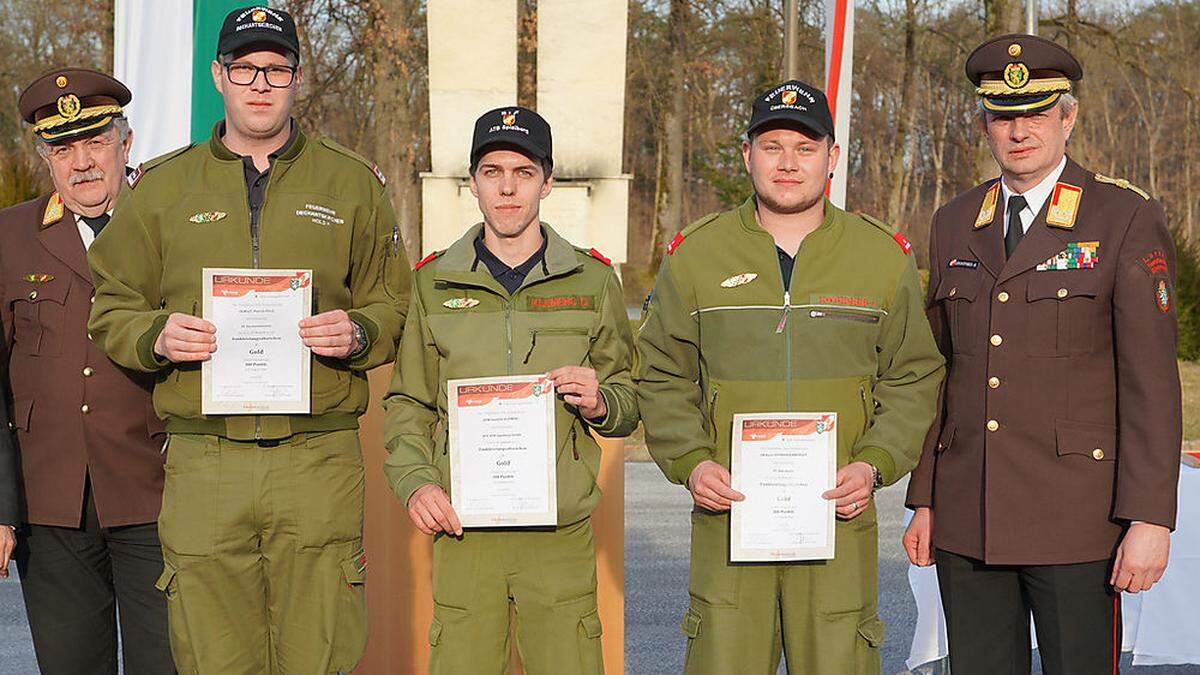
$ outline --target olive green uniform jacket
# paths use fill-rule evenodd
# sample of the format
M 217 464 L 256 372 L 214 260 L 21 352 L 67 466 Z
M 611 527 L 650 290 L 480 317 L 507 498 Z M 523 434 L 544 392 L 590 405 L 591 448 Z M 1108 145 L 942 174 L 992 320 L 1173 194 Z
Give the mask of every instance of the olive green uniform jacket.
M 620 284 L 612 268 L 597 252 L 575 248 L 543 223 L 547 242 L 544 263 L 532 270 L 520 288 L 510 296 L 477 259 L 473 243 L 483 227 L 478 224 L 442 254 L 434 254 L 417 266 L 412 303 L 389 392 L 384 401 L 387 417 L 384 442 L 390 454 L 384 466 L 392 488 L 404 504 L 417 488 L 433 482 L 450 494 L 449 458 L 447 451 L 447 381 L 452 379 L 544 373 L 559 367 L 573 365 L 594 368 L 609 412 L 598 424 L 582 418 L 577 410 L 560 399 L 556 402 L 558 525 L 563 526 L 588 517 L 601 497 L 596 481 L 601 453 L 592 433 L 613 437 L 630 435 L 640 420 L 631 375 L 632 337 Z
M 409 268 L 399 236 L 398 224 L 380 176 L 365 159 L 325 138 L 310 138 L 297 129 L 294 143 L 273 162 L 257 227 L 252 229 L 242 160 L 223 145 L 215 131 L 211 139 L 148 162 L 133 175 L 117 201 L 112 219 L 88 252 L 89 265 L 97 287 L 89 324 L 92 339 L 123 367 L 157 373 L 153 405 L 170 433 L 212 434 L 237 440 L 278 439 L 297 433 L 355 428 L 370 399 L 366 371 L 393 360 L 407 309 Z M 171 363 L 155 354 L 152 347 L 172 312 L 201 315 L 203 267 L 312 269 L 313 273 L 313 315 L 340 308 L 365 329 L 370 347 L 351 360 L 312 358 L 311 415 L 205 416 L 201 414 L 201 369 L 199 363 Z
M 895 238 L 884 226 L 826 204 L 824 223 L 805 238 L 796 256 L 790 289 L 784 289 L 773 238 L 757 224 L 753 198 L 737 209 L 702 219 L 678 236 L 664 260 L 639 333 L 639 393 L 649 451 L 670 481 L 685 483 L 696 465 L 711 458 L 728 468 L 733 414 L 741 413 L 804 411 L 839 413 L 838 466 L 862 459 L 876 467 L 889 485 L 914 468 L 932 418 L 945 366 L 925 318 L 916 267 L 905 240 Z

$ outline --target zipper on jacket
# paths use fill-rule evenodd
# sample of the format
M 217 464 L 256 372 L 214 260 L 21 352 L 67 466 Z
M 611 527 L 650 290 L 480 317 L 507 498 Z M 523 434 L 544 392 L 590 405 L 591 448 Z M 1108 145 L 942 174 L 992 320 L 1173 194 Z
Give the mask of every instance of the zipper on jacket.
M 572 452 L 574 460 L 579 460 L 580 456 L 578 452 L 576 440 L 577 433 L 576 431 L 576 427 L 573 423 L 570 433 L 570 437 L 572 448 Z
M 251 209 L 250 218 L 250 223 L 252 247 L 252 267 L 256 269 L 260 267 L 260 249 L 259 226 L 259 216 L 262 208 L 261 205 L 258 213 Z
M 851 320 L 865 323 L 876 324 L 880 322 L 880 316 L 873 314 L 867 314 L 850 310 L 832 309 L 814 309 L 809 312 L 810 318 L 833 318 Z
M 507 342 L 507 374 L 513 374 L 513 340 L 512 317 L 512 308 L 511 299 L 507 299 L 505 306 L 506 338 Z
M 790 290 L 785 289 L 784 296 L 784 307 L 779 322 L 778 322 L 775 330 L 775 334 L 782 334 L 786 328 L 790 314 L 791 309 L 790 300 Z
M 395 221 L 392 228 L 391 246 L 392 250 L 392 256 L 395 257 L 399 251 L 400 233 L 398 221 Z
M 710 426 L 710 430 L 713 437 L 713 441 L 715 442 L 717 433 L 716 432 L 716 424 L 715 407 L 719 394 L 719 389 L 714 387 L 709 398 L 708 412 L 708 421 Z
M 860 396 L 862 404 L 862 409 L 864 418 L 863 423 L 863 431 L 865 434 L 869 426 L 869 420 L 868 405 L 865 386 L 860 384 Z
M 531 344 L 528 351 L 523 360 L 523 364 L 527 365 L 536 346 L 538 332 L 539 331 L 535 330 L 531 332 Z

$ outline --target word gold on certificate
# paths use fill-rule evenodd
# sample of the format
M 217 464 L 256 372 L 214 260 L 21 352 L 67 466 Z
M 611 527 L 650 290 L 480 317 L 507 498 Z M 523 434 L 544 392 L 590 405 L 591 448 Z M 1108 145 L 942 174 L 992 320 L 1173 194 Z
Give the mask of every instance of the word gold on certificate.
M 223 269 L 205 268 L 203 272 L 204 318 L 215 325 L 217 349 L 202 367 L 202 414 L 306 414 L 310 412 L 310 387 L 311 353 L 299 334 L 299 321 L 311 315 L 312 291 L 312 270 Z
M 449 449 L 451 464 L 451 502 L 464 527 L 557 526 L 556 438 L 554 409 L 555 401 L 553 383 L 541 375 L 452 380 L 448 381 L 449 425 Z
M 836 474 L 837 418 L 836 413 L 775 413 L 771 414 L 739 414 L 734 416 L 731 462 L 732 487 L 746 496 L 744 501 L 734 502 L 731 511 L 730 560 L 734 562 L 758 562 L 832 559 L 835 552 L 835 502 L 821 497 L 822 493 L 834 487 Z

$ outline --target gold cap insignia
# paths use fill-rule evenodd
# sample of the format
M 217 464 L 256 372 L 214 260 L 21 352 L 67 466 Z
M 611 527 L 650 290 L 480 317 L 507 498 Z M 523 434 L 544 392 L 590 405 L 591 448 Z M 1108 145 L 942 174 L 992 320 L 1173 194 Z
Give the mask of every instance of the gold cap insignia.
M 1015 58 L 1020 56 L 1022 52 L 1022 48 L 1020 44 L 1016 43 L 1012 43 L 1008 48 L 1008 53 L 1010 56 Z
M 61 75 L 56 78 L 55 83 L 59 88 L 64 88 L 68 85 L 68 81 L 67 76 Z
M 59 115 L 67 120 L 73 120 L 79 116 L 82 108 L 79 98 L 74 94 L 66 94 L 59 97 L 56 104 Z
M 797 92 L 792 90 L 787 90 L 782 93 L 781 97 L 781 101 L 786 105 L 794 105 L 798 97 Z
M 1007 84 L 1014 89 L 1022 89 L 1028 84 L 1030 74 L 1027 67 L 1024 63 L 1017 62 L 1006 65 L 1004 72 L 1004 79 Z

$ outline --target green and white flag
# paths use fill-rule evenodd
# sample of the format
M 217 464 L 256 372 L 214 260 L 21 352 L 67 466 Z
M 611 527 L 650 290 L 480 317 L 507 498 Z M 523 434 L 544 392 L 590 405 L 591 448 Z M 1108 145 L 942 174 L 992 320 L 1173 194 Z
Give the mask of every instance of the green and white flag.
M 115 0 L 114 33 L 114 76 L 132 90 L 133 98 L 126 111 L 135 135 L 130 163 L 135 166 L 145 160 L 208 137 L 214 123 L 223 116 L 222 101 L 212 82 L 210 65 L 215 57 L 217 39 L 224 17 L 234 9 L 252 4 L 254 0 Z

